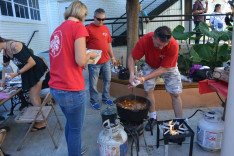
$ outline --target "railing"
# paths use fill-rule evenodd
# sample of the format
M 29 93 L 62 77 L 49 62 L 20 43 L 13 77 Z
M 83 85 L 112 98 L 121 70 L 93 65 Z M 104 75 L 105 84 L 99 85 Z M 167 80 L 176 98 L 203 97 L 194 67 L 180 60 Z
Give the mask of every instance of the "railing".
M 192 31 L 193 24 L 192 19 L 184 19 L 180 17 L 186 17 L 186 16 L 190 17 L 197 16 L 220 16 L 220 15 L 224 16 L 228 14 L 210 14 L 196 15 L 190 14 L 186 14 L 184 15 L 165 15 L 149 16 L 143 18 L 150 18 L 155 20 L 151 20 L 150 24 L 151 23 L 155 23 L 170 22 L 181 22 L 181 25 L 183 25 L 182 21 L 188 21 L 190 25 L 189 25 L 188 29 L 190 29 L 187 31 Z M 105 22 L 105 26 L 106 25 L 110 27 L 113 27 L 113 25 L 120 24 L 125 24 L 128 22 L 114 22 L 116 23 L 112 22 Z M 116 18 L 107 18 L 104 20 L 109 21 L 119 19 L 123 19 L 127 20 L 127 18 L 125 17 L 119 18 L 120 17 Z M 121 36 L 125 37 L 128 35 L 112 35 L 112 38 L 115 38 Z M 172 18 L 173 16 L 173 19 L 161 20 L 157 20 L 157 18 Z M 85 21 L 93 21 L 93 19 L 88 19 Z M 179 19 L 175 19 L 176 17 L 181 18 Z M 205 20 L 207 21 L 210 19 L 208 18 Z M 113 30 L 112 29 L 111 34 L 113 34 Z M 172 30 L 173 28 L 169 26 Z M 146 23 L 144 20 L 143 23 Z M 171 23 L 170 24 L 171 26 Z
M 152 15 L 153 13 L 153 16 L 149 16 L 150 18 L 151 19 L 158 16 L 158 15 L 179 0 L 144 0 L 140 1 L 141 4 L 143 9 L 141 9 L 145 11 L 149 14 L 147 15 Z M 106 18 L 107 21 L 110 21 L 110 23 L 105 23 L 105 25 L 108 25 L 111 32 L 111 34 L 114 38 L 118 36 L 125 36 L 126 34 L 127 26 L 126 22 L 127 23 L 126 13 L 125 13 L 119 17 L 115 18 Z M 85 24 L 90 24 L 87 22 L 92 21 L 93 21 L 93 19 L 87 19 Z M 138 24 L 143 26 L 143 22 L 142 22 Z M 142 17 L 141 19 L 142 19 L 146 17 Z M 144 20 L 140 20 L 138 21 L 142 21 Z M 157 8 L 160 7 L 160 9 Z M 142 32 L 141 34 L 143 34 Z
M 25 45 L 28 47 L 32 40 L 32 39 L 37 31 L 38 33 L 39 31 L 40 30 L 37 30 L 33 31 L 33 32 L 27 44 Z
M 151 32 L 155 30 L 157 27 L 161 26 L 166 25 L 171 28 L 172 31 L 177 25 L 183 25 L 185 28 L 185 32 L 190 32 L 193 30 L 194 26 L 193 19 L 186 19 L 182 17 L 204 16 L 206 17 L 213 16 L 225 16 L 228 14 L 207 14 L 199 15 L 187 14 L 185 15 L 167 15 L 149 16 L 144 18 L 150 18 L 155 20 L 151 20 L 150 24 L 154 26 L 152 26 L 150 31 L 148 27 L 147 28 L 147 32 Z M 126 45 L 127 39 L 127 34 L 122 34 L 120 35 L 112 35 L 113 41 L 112 45 L 115 46 L 122 45 Z M 110 22 L 106 22 L 105 25 L 109 27 L 109 28 L 116 24 L 126 24 L 126 22 L 115 22 L 117 23 Z M 112 21 L 119 18 L 106 18 L 106 21 Z M 206 18 L 207 24 L 210 18 Z M 122 17 L 121 19 L 123 19 L 127 20 L 126 17 Z M 110 29 L 110 33 L 113 34 L 112 29 Z M 90 20 L 85 20 L 88 21 L 93 21 L 93 19 L 88 19 Z M 203 42 L 205 42 L 205 38 L 203 38 Z M 143 31 L 142 29 L 138 31 Z M 127 30 L 126 28 L 125 32 Z M 190 44 L 190 39 L 189 42 Z M 230 15 L 229 13 L 228 15 Z M 145 21 L 144 22 L 145 24 Z
M 152 2 L 148 3 L 146 1 L 148 0 L 143 0 L 140 2 L 142 6 L 142 10 L 144 10 L 150 13 L 152 11 L 156 8 L 162 3 L 166 1 L 166 0 L 149 0 Z M 122 16 L 123 18 L 126 14 L 127 13 L 123 14 L 120 18 L 115 20 L 114 23 L 116 23 L 117 28 L 115 28 L 113 24 L 112 29 L 112 35 L 114 35 L 114 33 L 118 33 L 116 34 L 119 35 L 125 32 L 127 26 L 126 26 L 126 21 L 124 21 L 125 23 L 120 23 L 123 22 L 123 20 L 120 19 L 123 19 Z M 158 2 L 153 6 L 155 7 L 150 8 L 151 5 L 152 7 L 152 3 L 153 5 L 156 1 Z M 121 21 L 119 22 L 116 21 L 120 21 L 118 20 L 121 20 Z M 144 3 L 145 1 L 146 3 L 146 4 Z

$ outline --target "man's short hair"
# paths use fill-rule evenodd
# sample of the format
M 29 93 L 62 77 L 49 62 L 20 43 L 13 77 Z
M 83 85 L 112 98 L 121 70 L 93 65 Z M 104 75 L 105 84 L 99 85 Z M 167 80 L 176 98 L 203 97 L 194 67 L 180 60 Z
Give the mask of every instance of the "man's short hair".
M 155 38 L 159 38 L 161 42 L 169 42 L 171 38 L 172 34 L 171 29 L 169 27 L 165 26 L 160 26 L 162 27 L 158 27 L 154 32 L 154 36 Z
M 99 8 L 95 10 L 94 15 L 95 16 L 98 14 L 105 14 L 105 10 L 101 8 Z

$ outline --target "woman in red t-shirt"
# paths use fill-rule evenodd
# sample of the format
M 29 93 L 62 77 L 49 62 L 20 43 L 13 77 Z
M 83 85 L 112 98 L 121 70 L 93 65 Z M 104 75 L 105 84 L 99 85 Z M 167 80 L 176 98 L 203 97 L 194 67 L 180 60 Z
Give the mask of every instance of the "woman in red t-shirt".
M 81 131 L 83 126 L 85 111 L 86 94 L 84 88 L 85 90 L 85 84 L 82 72 L 83 70 L 83 66 L 87 64 L 88 60 L 96 58 L 98 55 L 93 52 L 86 54 L 86 37 L 89 35 L 83 23 L 87 14 L 87 8 L 82 2 L 78 1 L 74 1 L 66 10 L 64 17 L 66 21 L 61 24 L 53 33 L 51 37 L 50 44 L 50 74 L 51 78 L 49 82 L 50 90 L 52 96 L 55 100 L 60 106 L 67 120 L 65 130 L 65 135 L 67 143 L 68 151 L 69 156 L 74 156 L 81 155 Z

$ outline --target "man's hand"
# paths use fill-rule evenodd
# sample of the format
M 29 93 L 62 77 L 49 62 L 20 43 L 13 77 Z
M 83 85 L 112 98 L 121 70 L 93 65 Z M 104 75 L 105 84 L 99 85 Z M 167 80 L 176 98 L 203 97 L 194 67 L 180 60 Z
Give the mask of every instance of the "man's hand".
M 113 65 L 116 66 L 117 66 L 117 61 L 115 59 L 111 59 Z
M 136 77 L 134 78 L 142 83 L 144 82 L 144 78 L 142 77 Z
M 208 1 L 205 1 L 206 6 L 208 6 Z
M 137 83 L 135 77 L 136 79 L 135 75 L 131 76 L 130 75 L 129 81 L 128 88 L 133 88 L 134 87 L 133 84 L 132 86 L 133 82 Z

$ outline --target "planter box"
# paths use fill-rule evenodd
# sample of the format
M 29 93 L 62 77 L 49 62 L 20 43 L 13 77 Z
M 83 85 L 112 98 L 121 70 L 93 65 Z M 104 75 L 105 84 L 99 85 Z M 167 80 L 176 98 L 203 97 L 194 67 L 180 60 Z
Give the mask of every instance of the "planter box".
M 218 97 L 216 93 L 212 93 L 200 95 L 199 92 L 198 87 L 198 83 L 183 83 L 183 90 L 181 94 L 183 108 L 187 109 L 189 108 L 210 107 L 219 107 L 221 106 L 221 102 Z M 132 90 L 127 88 L 128 82 L 128 80 L 121 80 L 114 78 L 112 78 L 110 88 L 110 96 L 113 97 L 119 97 L 131 94 L 136 94 L 136 95 L 145 97 L 144 89 L 143 88 L 143 84 L 138 86 Z M 165 86 L 163 82 L 159 82 L 156 86 L 154 92 L 154 94 L 156 102 L 156 110 L 164 110 L 173 109 L 172 107 L 170 94 L 165 91 Z M 99 92 L 102 92 L 102 80 L 100 76 L 97 87 Z

